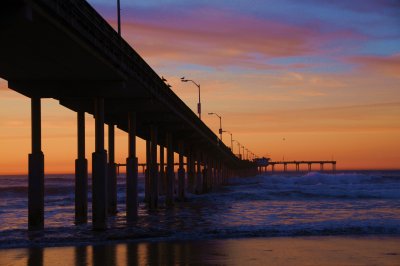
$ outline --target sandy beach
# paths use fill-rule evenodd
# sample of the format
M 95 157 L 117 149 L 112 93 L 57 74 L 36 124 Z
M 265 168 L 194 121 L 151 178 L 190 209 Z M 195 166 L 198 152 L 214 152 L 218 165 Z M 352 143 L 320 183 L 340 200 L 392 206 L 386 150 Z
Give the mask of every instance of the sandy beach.
M 14 249 L 5 249 L 0 251 L 0 266 L 39 265 L 182 265 L 400 265 L 400 237 L 335 237 L 293 237 L 259 238 L 227 239 L 195 241 L 127 243 L 100 245 Z

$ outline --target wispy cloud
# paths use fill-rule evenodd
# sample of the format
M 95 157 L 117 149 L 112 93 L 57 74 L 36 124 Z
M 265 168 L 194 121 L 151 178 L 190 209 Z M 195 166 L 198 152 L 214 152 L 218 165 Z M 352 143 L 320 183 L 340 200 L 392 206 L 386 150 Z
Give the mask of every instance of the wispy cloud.
M 361 69 L 367 72 L 371 72 L 378 73 L 388 76 L 396 78 L 400 78 L 400 53 L 389 56 L 359 56 L 350 58 L 350 61 L 355 63 L 359 65 Z
M 317 55 L 336 52 L 329 44 L 331 41 L 340 39 L 357 40 L 364 38 L 360 33 L 345 29 L 329 29 L 329 25 L 325 25 L 317 19 L 306 24 L 297 24 L 282 20 L 263 18 L 242 14 L 232 10 L 214 9 L 210 7 L 203 7 L 195 10 L 177 11 L 171 10 L 167 12 L 163 9 L 141 10 L 142 12 L 125 10 L 129 13 L 133 13 L 132 17 L 128 17 L 124 20 L 123 35 L 145 58 L 149 58 L 153 62 L 168 61 L 203 65 L 213 67 L 223 67 L 230 66 L 260 69 L 285 69 L 305 68 L 314 65 L 310 62 L 287 63 L 282 65 L 274 64 L 268 61 L 274 58 L 310 55 Z M 115 24 L 115 19 L 110 18 L 110 23 Z

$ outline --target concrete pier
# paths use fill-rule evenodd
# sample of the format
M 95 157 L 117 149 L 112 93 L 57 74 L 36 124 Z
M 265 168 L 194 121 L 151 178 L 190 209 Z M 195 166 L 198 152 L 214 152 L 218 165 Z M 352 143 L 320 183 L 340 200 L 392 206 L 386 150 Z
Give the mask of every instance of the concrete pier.
M 137 190 L 138 182 L 138 159 L 136 156 L 136 113 L 131 112 L 128 116 L 128 157 L 126 161 L 127 166 L 126 171 L 126 207 L 127 221 L 131 222 L 137 219 L 138 213 L 138 188 Z
M 167 178 L 166 201 L 166 205 L 169 206 L 173 206 L 174 202 L 174 183 L 175 179 L 174 168 L 174 158 L 173 143 L 172 134 L 169 132 L 167 132 L 166 137 L 167 158 L 167 162 L 166 173 Z
M 81 111 L 77 111 L 77 143 L 78 157 L 75 161 L 75 224 L 87 223 L 87 208 L 88 178 L 88 165 L 87 160 L 85 157 L 85 112 Z
M 10 89 L 31 98 L 32 116 L 32 150 L 29 155 L 28 192 L 28 230 L 44 229 L 44 157 L 41 147 L 41 98 L 51 98 L 77 114 L 78 155 L 75 161 L 75 224 L 87 223 L 88 217 L 88 168 L 92 168 L 92 226 L 95 231 L 107 229 L 107 217 L 116 213 L 117 209 L 115 146 L 115 127 L 129 134 L 129 148 L 126 164 L 127 168 L 126 199 L 127 221 L 134 220 L 137 216 L 137 180 L 138 164 L 135 140 L 136 136 L 146 141 L 146 165 L 145 200 L 151 208 L 156 208 L 159 191 L 165 191 L 167 206 L 174 204 L 175 183 L 178 183 L 177 196 L 182 200 L 185 196 L 185 172 L 188 172 L 188 192 L 205 193 L 226 178 L 228 169 L 234 169 L 237 174 L 249 173 L 256 163 L 239 158 L 219 139 L 168 86 L 137 52 L 115 32 L 105 19 L 85 1 L 53 1 L 31 0 L 18 2 L 17 6 L 4 3 L 0 4 L 5 17 L 0 18 L 4 30 L 0 48 L 0 77 L 7 81 Z M 93 115 L 95 119 L 95 150 L 92 156 L 92 167 L 88 167 L 85 151 L 85 113 Z M 157 169 L 157 144 L 167 147 L 167 163 L 166 178 L 162 177 L 164 169 L 163 148 L 160 148 L 160 170 Z M 174 152 L 180 153 L 178 182 L 175 181 Z M 106 119 L 108 126 L 108 157 L 105 148 L 104 129 Z M 34 24 L 29 16 L 22 15 L 20 7 L 33 12 Z M 49 60 L 37 60 L 37 52 Z M 46 40 L 30 36 L 47 36 Z M 88 47 L 95 48 L 95 53 L 89 52 Z M 184 156 L 187 162 L 185 170 Z M 158 137 L 165 138 L 158 142 Z
M 108 180 L 107 184 L 108 190 L 108 213 L 111 215 L 115 215 L 117 212 L 117 177 L 115 161 L 115 127 L 113 124 L 109 124 L 108 127 Z
M 150 154 L 150 198 L 149 205 L 150 209 L 156 209 L 158 206 L 158 175 L 157 154 L 157 137 L 158 133 L 157 126 L 153 124 L 150 128 L 151 141 Z
M 40 230 L 44 228 L 44 155 L 41 149 L 41 100 L 37 97 L 33 97 L 31 100 L 31 115 L 32 149 L 32 153 L 28 157 L 29 164 L 28 169 L 28 228 L 30 230 Z
M 182 141 L 180 142 L 179 143 L 179 160 L 178 179 L 178 196 L 179 200 L 183 201 L 185 198 L 185 178 L 184 159 L 184 145 Z
M 267 166 L 258 166 L 260 167 L 260 172 L 262 169 L 262 167 L 264 167 L 264 172 L 266 172 L 269 165 L 271 165 L 272 171 L 273 173 L 275 170 L 275 165 L 282 165 L 284 166 L 283 171 L 286 172 L 288 171 L 288 165 L 295 165 L 295 170 L 296 172 L 300 172 L 300 166 L 303 165 L 307 165 L 308 172 L 312 172 L 312 165 L 315 164 L 319 164 L 320 166 L 320 171 L 324 171 L 324 166 L 325 164 L 332 165 L 332 172 L 335 173 L 336 169 L 336 161 L 270 161 Z
M 107 153 L 104 149 L 104 99 L 100 98 L 96 98 L 95 101 L 95 151 L 92 155 L 92 214 L 93 230 L 103 230 L 107 228 L 107 158 Z

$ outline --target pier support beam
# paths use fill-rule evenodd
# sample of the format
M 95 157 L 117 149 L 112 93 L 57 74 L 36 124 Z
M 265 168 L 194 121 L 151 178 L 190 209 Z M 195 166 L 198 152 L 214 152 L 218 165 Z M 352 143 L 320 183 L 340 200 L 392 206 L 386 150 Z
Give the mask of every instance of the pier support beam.
M 165 154 L 164 150 L 164 146 L 160 145 L 160 154 L 159 159 L 160 157 L 159 170 L 159 191 L 160 195 L 165 195 L 166 193 L 166 184 L 165 165 L 165 158 L 164 154 Z
M 77 135 L 78 157 L 75 161 L 75 224 L 87 223 L 87 203 L 88 183 L 87 160 L 85 157 L 85 112 L 80 110 L 77 114 Z
M 166 201 L 166 205 L 170 207 L 171 206 L 173 206 L 174 202 L 174 183 L 175 179 L 174 168 L 174 158 L 173 143 L 172 134 L 169 132 L 167 132 L 166 137 L 167 158 L 167 166 L 166 170 L 167 180 Z
M 188 190 L 190 193 L 194 193 L 195 189 L 195 159 L 193 153 L 193 149 L 190 149 L 188 155 L 187 159 L 188 183 Z
M 44 155 L 41 149 L 41 99 L 35 97 L 31 99 L 31 115 L 32 149 L 32 153 L 28 157 L 29 164 L 28 183 L 28 230 L 42 230 L 44 227 Z
M 150 190 L 151 192 L 150 185 L 150 177 L 151 159 L 151 142 L 150 140 L 146 140 L 146 160 L 145 179 L 145 193 L 144 202 L 148 203 L 150 199 Z
M 126 161 L 126 211 L 127 219 L 128 223 L 136 220 L 138 213 L 138 191 L 137 187 L 138 183 L 138 160 L 136 156 L 136 113 L 128 113 L 128 157 Z
M 95 118 L 95 151 L 92 155 L 92 210 L 93 230 L 105 230 L 107 227 L 107 157 L 107 153 L 104 148 L 104 99 L 100 98 L 95 98 L 95 110 L 94 114 Z
M 117 212 L 117 177 L 115 161 L 115 127 L 113 124 L 109 124 L 111 125 L 108 125 L 108 153 L 109 157 L 108 162 L 108 185 L 107 183 L 108 191 L 108 213 L 111 215 L 115 215 Z
M 206 193 L 207 191 L 207 187 L 208 177 L 209 167 L 208 158 L 203 154 L 204 169 L 203 170 L 202 176 L 201 193 Z
M 154 125 L 152 125 L 150 131 L 151 137 L 150 158 L 150 206 L 149 204 L 150 209 L 156 209 L 158 206 L 158 175 L 157 154 L 157 127 Z
M 179 200 L 183 201 L 185 198 L 185 178 L 184 159 L 184 145 L 183 141 L 180 141 L 179 144 L 179 160 L 178 179 L 178 196 Z
M 201 152 L 198 152 L 196 157 L 197 157 L 196 173 L 196 177 L 195 192 L 196 194 L 200 194 L 202 191 L 202 174 L 201 165 L 201 161 L 202 155 L 201 157 Z

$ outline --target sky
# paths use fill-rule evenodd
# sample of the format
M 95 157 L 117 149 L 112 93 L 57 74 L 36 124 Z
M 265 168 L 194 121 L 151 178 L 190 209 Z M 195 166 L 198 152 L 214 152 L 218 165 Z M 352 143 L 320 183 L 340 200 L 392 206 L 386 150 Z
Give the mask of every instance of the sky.
M 146 61 L 160 75 L 167 79 L 174 92 L 195 112 L 198 94 L 194 84 L 179 82 L 182 75 L 201 84 L 202 119 L 218 135 L 219 119 L 206 113 L 214 112 L 222 116 L 222 129 L 232 132 L 233 138 L 257 155 L 270 157 L 274 160 L 338 160 L 337 169 L 400 169 L 400 2 L 396 0 L 343 0 L 339 1 L 295 0 L 242 0 L 196 1 L 184 0 L 135 1 L 121 0 L 122 36 Z M 9 89 L 6 80 L 0 80 L 0 174 L 27 173 L 27 157 L 30 150 L 30 100 Z M 76 154 L 76 114 L 62 107 L 53 99 L 44 99 L 42 105 L 42 134 L 47 173 L 73 173 Z M 89 3 L 116 29 L 116 1 L 102 0 L 90 0 Z M 116 141 L 116 161 L 123 163 L 127 154 L 127 134 L 117 130 Z M 90 159 L 94 144 L 93 116 L 87 115 L 86 156 Z M 138 138 L 138 154 L 140 163 L 144 161 L 144 142 Z M 223 141 L 230 147 L 230 134 L 224 134 Z M 234 153 L 238 153 L 236 142 L 233 148 Z

